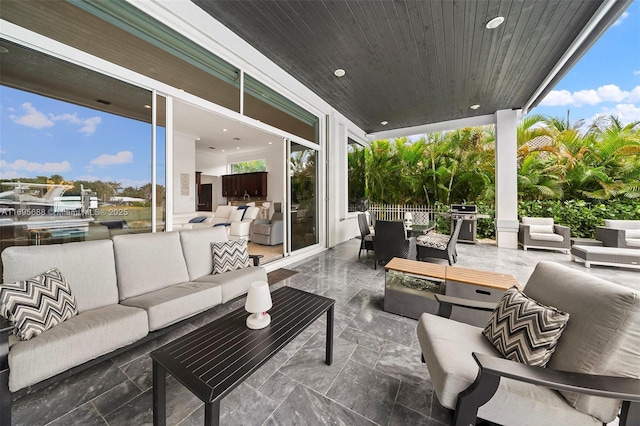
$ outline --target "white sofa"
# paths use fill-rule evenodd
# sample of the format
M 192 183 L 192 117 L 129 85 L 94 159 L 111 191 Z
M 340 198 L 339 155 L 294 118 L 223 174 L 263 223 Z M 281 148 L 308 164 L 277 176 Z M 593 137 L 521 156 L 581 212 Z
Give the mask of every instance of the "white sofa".
M 10 334 L 12 328 L 4 318 L 0 318 L 1 325 L 5 326 L 0 336 L 0 367 L 3 360 L 8 361 L 8 371 L 0 372 L 0 378 L 8 376 L 8 380 L 0 380 L 0 406 L 10 406 L 11 393 L 39 384 L 62 377 L 69 369 L 82 369 L 82 364 L 108 355 L 113 351 L 154 338 L 167 327 L 194 316 L 246 293 L 251 282 L 267 280 L 266 271 L 258 265 L 214 275 L 211 242 L 228 240 L 224 226 L 204 229 L 148 234 L 120 235 L 104 240 L 36 246 L 20 246 L 8 247 L 2 252 L 3 282 L 15 282 L 37 276 L 52 268 L 58 268 L 66 279 L 76 300 L 78 314 L 29 340 L 23 341 Z
M 604 227 L 598 226 L 596 228 L 596 239 L 602 242 L 604 247 L 633 248 L 640 248 L 640 220 L 604 220 Z
M 174 214 L 173 219 L 173 231 L 182 230 L 195 229 L 208 228 L 213 226 L 213 221 L 215 217 L 215 213 L 206 211 L 197 211 L 199 212 L 181 213 Z M 200 221 L 194 221 L 198 218 L 205 218 Z

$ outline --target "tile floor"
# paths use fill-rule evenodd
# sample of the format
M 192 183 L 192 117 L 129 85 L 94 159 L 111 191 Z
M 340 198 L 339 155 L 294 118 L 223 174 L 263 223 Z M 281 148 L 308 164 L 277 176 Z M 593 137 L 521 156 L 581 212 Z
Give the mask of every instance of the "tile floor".
M 275 286 L 290 285 L 336 299 L 334 362 L 331 367 L 324 364 L 325 331 L 322 318 L 304 332 L 223 400 L 221 406 L 221 425 L 444 425 L 452 423 L 452 412 L 441 407 L 433 394 L 426 367 L 421 362 L 415 330 L 417 321 L 383 312 L 384 268 L 373 270 L 372 257 L 357 259 L 359 240 L 350 240 L 332 249 L 287 267 L 300 272 Z M 156 340 L 118 356 L 84 372 L 14 401 L 12 411 L 13 425 L 143 425 L 152 423 L 152 381 L 149 351 L 189 331 L 242 305 L 244 301 L 238 300 L 213 310 L 209 315 Z M 495 246 L 458 244 L 459 266 L 507 272 L 524 284 L 538 260 L 553 260 L 640 290 L 640 271 L 595 266 L 590 270 L 571 262 L 569 255 L 545 251 L 530 251 L 499 249 Z M 177 382 L 168 377 L 167 404 L 168 425 L 202 425 L 204 414 L 202 404 Z

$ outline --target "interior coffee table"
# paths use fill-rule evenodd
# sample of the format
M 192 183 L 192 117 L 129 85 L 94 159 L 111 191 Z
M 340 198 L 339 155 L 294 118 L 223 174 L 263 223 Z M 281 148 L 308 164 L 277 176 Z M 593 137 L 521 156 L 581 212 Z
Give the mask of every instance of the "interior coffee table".
M 166 425 L 166 401 L 165 376 L 167 372 L 171 374 L 203 402 L 205 407 L 205 425 L 219 425 L 220 401 L 237 386 L 323 314 L 327 313 L 325 364 L 332 365 L 333 344 L 334 300 L 290 287 L 282 287 L 272 292 L 271 322 L 266 328 L 259 330 L 249 329 L 246 325 L 246 318 L 249 314 L 242 307 L 150 353 L 153 363 L 153 417 L 154 425 Z

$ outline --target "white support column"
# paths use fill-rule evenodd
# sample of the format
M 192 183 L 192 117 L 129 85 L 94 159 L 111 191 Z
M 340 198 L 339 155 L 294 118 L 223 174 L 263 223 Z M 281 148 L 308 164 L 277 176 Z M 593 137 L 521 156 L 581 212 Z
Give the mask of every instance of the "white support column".
M 496 232 L 497 243 L 498 247 L 518 249 L 518 230 L 517 203 L 518 199 L 517 176 L 517 129 L 519 114 L 519 110 L 498 110 L 496 114 L 496 143 L 495 156 Z

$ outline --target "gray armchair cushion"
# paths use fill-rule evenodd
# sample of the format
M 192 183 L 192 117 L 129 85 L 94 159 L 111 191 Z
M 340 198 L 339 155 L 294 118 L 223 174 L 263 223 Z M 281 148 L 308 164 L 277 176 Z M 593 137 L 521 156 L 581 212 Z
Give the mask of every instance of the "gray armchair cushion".
M 180 240 L 189 275 L 189 280 L 193 281 L 202 276 L 211 274 L 213 270 L 213 261 L 211 253 L 211 243 L 219 241 L 228 241 L 227 233 L 224 226 L 218 226 L 205 229 L 191 230 L 180 231 Z
M 594 374 L 640 378 L 640 294 L 633 290 L 551 262 L 539 262 L 523 291 L 529 296 L 542 304 L 551 305 L 570 314 L 570 319 L 547 366 L 554 369 Z M 561 392 L 570 404 L 579 410 L 592 415 L 607 423 L 614 419 L 619 408 L 619 401 L 565 392 Z

